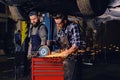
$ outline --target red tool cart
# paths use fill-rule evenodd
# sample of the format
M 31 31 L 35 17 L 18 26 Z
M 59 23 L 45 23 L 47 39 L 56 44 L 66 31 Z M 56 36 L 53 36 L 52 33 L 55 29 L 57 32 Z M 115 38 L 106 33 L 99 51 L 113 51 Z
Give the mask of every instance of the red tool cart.
M 64 76 L 63 63 L 61 62 L 63 62 L 61 58 L 53 58 L 55 57 L 51 58 L 39 57 L 35 58 L 32 58 L 32 80 L 64 80 Z

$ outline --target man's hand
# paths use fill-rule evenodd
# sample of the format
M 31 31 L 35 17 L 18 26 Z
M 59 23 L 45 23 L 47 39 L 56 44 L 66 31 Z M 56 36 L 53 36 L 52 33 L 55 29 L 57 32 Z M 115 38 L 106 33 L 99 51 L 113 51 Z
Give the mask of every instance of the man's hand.
M 68 51 L 66 50 L 60 53 L 54 53 L 50 55 L 45 56 L 47 57 L 57 57 L 66 58 L 68 55 Z
M 32 55 L 27 55 L 27 58 L 28 60 L 32 58 Z

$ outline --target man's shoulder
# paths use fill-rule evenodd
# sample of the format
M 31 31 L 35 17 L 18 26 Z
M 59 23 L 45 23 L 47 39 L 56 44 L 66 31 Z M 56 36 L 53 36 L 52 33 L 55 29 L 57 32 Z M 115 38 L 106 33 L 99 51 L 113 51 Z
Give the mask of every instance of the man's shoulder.
M 38 30 L 41 34 L 43 31 L 48 32 L 46 25 L 42 23 L 43 24 L 39 25 Z
M 38 27 L 39 25 L 39 27 L 44 26 L 46 25 L 42 23 L 39 23 Z
M 68 24 L 69 29 L 70 28 L 75 28 L 73 27 L 78 26 L 78 24 L 74 22 L 70 21 Z
M 79 24 L 73 21 L 69 24 L 72 25 L 77 25 Z
M 38 29 L 41 29 L 46 28 L 46 25 L 42 23 L 40 25 L 39 23 Z

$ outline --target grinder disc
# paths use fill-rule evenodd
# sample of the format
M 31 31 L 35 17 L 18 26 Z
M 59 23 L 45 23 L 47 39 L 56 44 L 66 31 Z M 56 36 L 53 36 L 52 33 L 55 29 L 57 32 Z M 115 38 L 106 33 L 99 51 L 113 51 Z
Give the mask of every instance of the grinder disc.
M 44 57 L 49 54 L 50 54 L 50 50 L 48 46 L 42 46 L 38 49 L 38 53 L 40 57 Z

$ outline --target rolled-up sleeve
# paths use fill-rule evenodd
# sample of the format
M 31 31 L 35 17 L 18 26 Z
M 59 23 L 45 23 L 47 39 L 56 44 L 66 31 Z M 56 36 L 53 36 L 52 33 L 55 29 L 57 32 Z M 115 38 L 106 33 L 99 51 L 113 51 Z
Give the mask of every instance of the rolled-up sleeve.
M 71 40 L 72 45 L 77 46 L 75 47 L 80 47 L 80 32 L 79 27 L 76 23 L 75 25 L 72 25 L 72 35 L 73 33 Z

